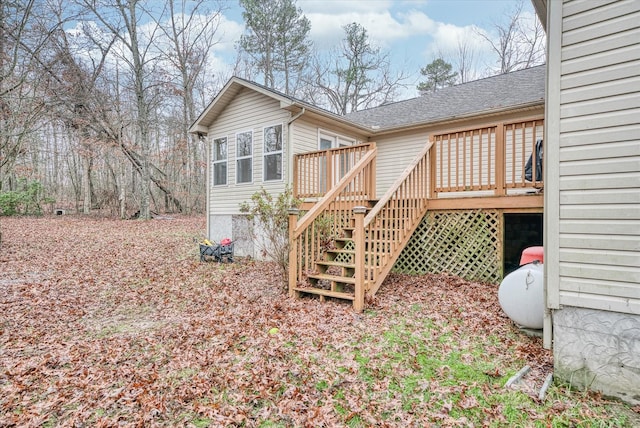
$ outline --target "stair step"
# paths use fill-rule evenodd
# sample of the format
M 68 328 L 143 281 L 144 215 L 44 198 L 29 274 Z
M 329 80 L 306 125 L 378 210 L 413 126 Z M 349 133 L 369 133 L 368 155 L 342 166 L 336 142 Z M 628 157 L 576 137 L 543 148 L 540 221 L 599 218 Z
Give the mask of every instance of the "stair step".
M 355 278 L 351 277 L 344 277 L 336 275 L 317 273 L 319 274 L 308 274 L 307 277 L 309 278 L 321 280 L 326 280 L 338 283 L 349 284 L 355 284 Z
M 349 300 L 354 300 L 354 295 L 352 294 L 342 292 L 313 288 L 295 287 L 294 289 L 295 291 L 324 296 Z
M 351 237 L 337 237 L 333 240 L 337 243 L 342 243 L 343 245 L 348 243 L 350 242 L 354 242 L 354 239 Z
M 334 266 L 346 268 L 355 268 L 355 264 L 351 263 L 340 262 L 334 261 L 318 261 L 317 260 L 316 265 L 330 266 Z
M 333 249 L 328 249 L 324 252 L 327 253 L 347 254 L 355 255 L 355 250 L 352 250 L 340 248 L 331 248 Z

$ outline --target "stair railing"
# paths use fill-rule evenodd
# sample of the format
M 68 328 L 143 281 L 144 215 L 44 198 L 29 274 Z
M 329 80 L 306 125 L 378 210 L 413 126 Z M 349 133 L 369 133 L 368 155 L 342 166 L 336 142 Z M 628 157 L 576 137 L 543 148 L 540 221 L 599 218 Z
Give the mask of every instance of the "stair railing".
M 430 172 L 430 151 L 434 141 L 430 141 L 408 166 L 401 175 L 368 214 L 364 218 L 362 231 L 356 229 L 355 233 L 364 235 L 364 240 L 356 238 L 356 260 L 364 260 L 363 275 L 358 275 L 363 284 L 356 283 L 356 289 L 363 286 L 366 295 L 373 297 L 427 211 L 428 200 L 431 193 L 429 176 Z M 354 302 L 354 307 L 362 307 L 363 302 Z
M 307 212 L 298 220 L 296 215 L 290 215 L 289 238 L 290 242 L 289 265 L 289 293 L 291 297 L 297 296 L 294 288 L 304 282 L 305 275 L 317 271 L 316 262 L 321 259 L 327 246 L 332 245 L 332 239 L 342 233 L 342 229 L 352 225 L 353 211 L 354 206 L 366 205 L 369 201 L 375 199 L 375 170 L 377 150 L 375 144 L 371 144 L 369 149 L 337 183 Z

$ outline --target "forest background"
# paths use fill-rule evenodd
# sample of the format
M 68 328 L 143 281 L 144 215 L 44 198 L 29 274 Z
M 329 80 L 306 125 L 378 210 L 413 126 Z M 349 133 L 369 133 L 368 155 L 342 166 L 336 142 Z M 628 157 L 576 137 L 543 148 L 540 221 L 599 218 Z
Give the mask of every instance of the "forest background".
M 544 33 L 528 1 L 485 1 L 489 10 L 502 9 L 481 25 L 457 26 L 436 21 L 416 9 L 426 2 L 323 2 L 326 14 L 318 14 L 319 2 L 287 0 L 226 2 L 221 0 L 9 0 L 0 2 L 0 215 L 51 213 L 55 210 L 82 213 L 96 212 L 125 219 L 134 215 L 146 219 L 159 212 L 204 213 L 207 158 L 204 139 L 187 133 L 191 124 L 233 74 L 242 77 L 338 113 L 346 113 L 414 96 L 455 84 L 544 63 Z M 383 39 L 381 35 L 421 28 L 405 45 L 416 49 L 403 59 L 398 49 Z M 384 5 L 408 4 L 413 11 L 391 16 Z M 479 2 L 443 2 L 451 8 L 477 10 Z M 339 26 L 339 35 L 330 29 Z

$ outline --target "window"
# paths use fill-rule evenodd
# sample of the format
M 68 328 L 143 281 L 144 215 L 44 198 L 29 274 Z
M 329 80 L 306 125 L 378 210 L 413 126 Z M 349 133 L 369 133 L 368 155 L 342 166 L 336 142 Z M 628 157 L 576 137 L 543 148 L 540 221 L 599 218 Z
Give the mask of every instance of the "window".
M 327 150 L 332 148 L 336 148 L 349 146 L 355 144 L 356 142 L 354 139 L 342 136 L 331 132 L 320 130 L 318 136 L 318 146 L 319 150 Z
M 252 167 L 253 163 L 252 152 L 252 131 L 236 134 L 236 183 L 251 183 L 253 180 L 253 172 Z
M 223 185 L 227 184 L 227 137 L 223 137 L 213 140 L 212 155 L 212 161 L 213 171 L 212 178 L 214 186 Z
M 283 176 L 282 166 L 283 164 L 283 148 L 282 125 L 277 125 L 273 126 L 267 127 L 264 130 L 264 181 L 282 180 Z
M 318 148 L 321 150 L 326 150 L 345 147 L 355 144 L 356 140 L 339 135 L 329 131 L 319 130 L 318 135 Z M 331 170 L 333 174 L 330 178 L 331 186 L 335 185 L 349 170 L 356 162 L 352 155 L 341 153 L 338 157 L 334 157 Z M 327 178 L 326 180 L 327 170 L 326 159 L 320 162 L 320 188 L 322 192 L 327 191 Z

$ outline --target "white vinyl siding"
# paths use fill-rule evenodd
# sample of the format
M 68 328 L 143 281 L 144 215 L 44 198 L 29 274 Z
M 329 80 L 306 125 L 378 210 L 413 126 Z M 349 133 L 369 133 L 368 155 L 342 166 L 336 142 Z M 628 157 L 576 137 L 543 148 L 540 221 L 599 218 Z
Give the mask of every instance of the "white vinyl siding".
M 229 183 L 225 186 L 212 186 L 210 190 L 210 215 L 222 215 L 239 214 L 239 203 L 250 200 L 252 194 L 262 187 L 273 193 L 281 192 L 284 188 L 284 181 L 266 182 L 262 181 L 263 161 L 263 136 L 264 128 L 276 124 L 283 124 L 283 171 L 287 170 L 288 166 L 287 155 L 287 146 L 288 132 L 286 128 L 286 124 L 290 117 L 290 113 L 280 108 L 279 101 L 249 89 L 243 89 L 234 97 L 209 128 L 209 134 L 216 137 L 225 136 L 228 142 L 228 177 L 237 177 L 236 154 L 236 134 L 251 131 L 253 136 L 253 185 Z
M 563 32 L 560 48 L 560 69 L 552 69 L 554 62 L 550 60 L 550 76 L 559 75 L 558 86 L 560 106 L 558 113 L 558 166 L 557 200 L 559 204 L 558 235 L 558 276 L 547 278 L 552 290 L 557 285 L 558 304 L 640 314 L 640 2 L 632 0 L 612 3 L 596 2 L 566 2 L 563 6 Z
M 318 143 L 317 139 L 318 131 L 318 125 L 306 119 L 307 117 L 303 116 L 291 124 L 292 130 L 292 138 L 295 143 L 293 150 L 295 154 L 310 152 L 318 150 Z

